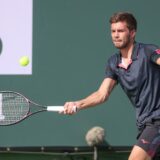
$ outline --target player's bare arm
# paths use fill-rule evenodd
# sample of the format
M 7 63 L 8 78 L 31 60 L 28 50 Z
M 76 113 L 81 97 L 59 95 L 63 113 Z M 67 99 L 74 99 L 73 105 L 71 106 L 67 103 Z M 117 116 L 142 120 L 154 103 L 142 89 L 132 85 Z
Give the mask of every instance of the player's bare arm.
M 159 66 L 160 64 L 160 58 L 158 58 L 156 62 Z
M 78 101 L 70 102 L 66 102 L 64 106 L 64 108 L 65 108 L 63 113 L 66 114 L 72 114 L 74 113 L 74 109 L 73 109 L 76 105 L 77 110 L 79 110 L 94 106 L 95 106 L 104 102 L 107 100 L 110 94 L 117 82 L 114 80 L 110 78 L 105 78 L 101 84 L 98 90 L 93 93 L 87 97 Z

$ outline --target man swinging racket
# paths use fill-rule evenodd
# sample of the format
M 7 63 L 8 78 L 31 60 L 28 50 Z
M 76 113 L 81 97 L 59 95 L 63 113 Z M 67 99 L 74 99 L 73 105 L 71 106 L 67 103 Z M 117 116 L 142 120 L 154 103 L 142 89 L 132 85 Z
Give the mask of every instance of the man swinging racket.
M 114 45 L 119 51 L 115 54 L 111 56 L 108 60 L 106 67 L 106 76 L 100 86 L 99 89 L 87 97 L 83 99 L 77 101 L 71 102 L 66 102 L 64 106 L 65 110 L 60 112 L 63 114 L 75 114 L 75 105 L 77 108 L 77 110 L 85 109 L 102 103 L 106 101 L 111 93 L 115 85 L 119 83 L 126 94 L 129 98 L 133 105 L 136 111 L 136 122 L 139 132 L 137 138 L 137 142 L 134 146 L 129 157 L 129 160 L 151 160 L 156 154 L 158 147 L 160 147 L 160 49 L 157 45 L 140 43 L 135 41 L 135 37 L 137 28 L 137 22 L 135 18 L 131 13 L 125 12 L 119 12 L 114 14 L 110 19 L 111 33 L 112 40 Z

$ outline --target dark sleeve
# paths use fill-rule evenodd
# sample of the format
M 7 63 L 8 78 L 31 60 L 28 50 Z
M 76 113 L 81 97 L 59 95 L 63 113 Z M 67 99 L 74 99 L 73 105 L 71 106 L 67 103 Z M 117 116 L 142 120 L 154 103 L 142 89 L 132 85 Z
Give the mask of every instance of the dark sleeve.
M 146 45 L 145 49 L 147 50 L 145 50 L 148 57 L 150 61 L 156 64 L 157 59 L 160 57 L 160 47 L 152 44 L 148 45 Z
M 116 80 L 116 82 L 118 78 L 115 72 L 116 63 L 114 59 L 115 58 L 110 58 L 107 62 L 105 72 L 105 76 L 106 78 L 110 78 Z
M 160 58 L 160 48 L 158 48 L 154 50 L 151 55 L 151 61 L 155 63 L 156 63 L 157 59 Z

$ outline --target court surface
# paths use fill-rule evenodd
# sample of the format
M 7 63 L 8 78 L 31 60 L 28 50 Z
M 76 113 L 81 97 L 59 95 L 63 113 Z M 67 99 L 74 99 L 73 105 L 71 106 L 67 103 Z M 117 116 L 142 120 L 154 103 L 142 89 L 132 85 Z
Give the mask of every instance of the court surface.
M 110 148 L 100 147 L 96 147 L 97 149 L 90 147 L 71 147 L 67 148 L 45 147 L 17 147 L 13 148 L 0 148 L 0 159 L 5 160 L 51 160 L 100 160 L 126 160 L 130 152 L 130 147 L 114 147 Z
M 104 146 L 106 147 L 100 146 L 102 147 L 96 147 L 96 149 L 95 151 L 95 147 L 10 147 L 12 148 L 6 147 L 0 147 L 0 160 L 48 160 L 127 160 L 129 155 L 132 148 L 132 147 L 127 146 L 109 147 Z M 158 152 L 158 155 L 152 160 L 160 160 L 160 152 Z

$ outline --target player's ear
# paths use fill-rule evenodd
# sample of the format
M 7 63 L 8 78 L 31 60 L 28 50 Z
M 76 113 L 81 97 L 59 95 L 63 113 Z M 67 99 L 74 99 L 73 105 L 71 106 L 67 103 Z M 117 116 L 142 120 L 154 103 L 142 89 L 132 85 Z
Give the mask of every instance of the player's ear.
M 133 38 L 135 38 L 136 32 L 136 30 L 131 30 L 130 32 L 130 36 Z

